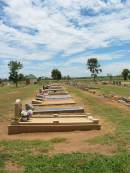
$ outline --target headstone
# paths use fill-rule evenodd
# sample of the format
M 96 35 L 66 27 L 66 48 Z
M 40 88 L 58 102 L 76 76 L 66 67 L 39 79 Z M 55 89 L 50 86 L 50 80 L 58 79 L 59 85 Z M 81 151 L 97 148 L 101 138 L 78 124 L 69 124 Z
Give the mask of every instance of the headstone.
M 17 99 L 15 103 L 15 113 L 14 117 L 15 115 L 15 120 L 19 120 L 19 119 L 21 115 L 22 108 L 22 104 L 20 99 Z

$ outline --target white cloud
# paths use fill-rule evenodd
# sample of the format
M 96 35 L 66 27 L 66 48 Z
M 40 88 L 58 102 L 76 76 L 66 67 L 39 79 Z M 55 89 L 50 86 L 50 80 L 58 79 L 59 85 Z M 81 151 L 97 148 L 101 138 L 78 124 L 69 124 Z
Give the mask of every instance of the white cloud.
M 4 7 L 4 13 L 7 18 L 6 24 L 2 19 L 0 25 L 0 58 L 20 58 L 23 60 L 52 60 L 59 52 L 63 52 L 63 56 L 70 56 L 69 60 L 66 64 L 66 66 L 72 63 L 77 62 L 82 63 L 86 62 L 86 53 L 83 58 L 81 53 L 86 52 L 90 52 L 89 56 L 95 56 L 99 58 L 99 60 L 110 60 L 116 58 L 118 58 L 111 53 L 102 56 L 94 54 L 91 49 L 97 48 L 101 48 L 110 46 L 113 42 L 117 42 L 130 41 L 130 1 L 127 0 L 125 4 L 122 3 L 118 0 L 111 0 L 106 3 L 101 0 L 47 0 L 43 1 L 39 0 L 21 0 L 23 1 L 15 0 L 12 1 L 8 0 L 3 0 L 9 5 L 6 7 Z M 93 16 L 89 15 L 81 15 L 81 9 L 87 9 L 92 11 L 97 14 Z M 38 31 L 37 33 L 32 35 L 26 32 L 26 28 L 31 28 Z M 45 45 L 45 48 L 39 48 L 36 46 L 40 44 Z M 23 28 L 22 30 L 13 26 L 18 26 Z M 73 56 L 71 55 L 78 53 L 78 56 Z

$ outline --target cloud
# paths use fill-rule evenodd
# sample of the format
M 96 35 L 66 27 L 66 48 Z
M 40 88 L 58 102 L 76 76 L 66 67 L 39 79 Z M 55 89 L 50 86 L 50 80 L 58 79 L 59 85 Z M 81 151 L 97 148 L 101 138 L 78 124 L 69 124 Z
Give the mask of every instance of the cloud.
M 69 61 L 64 63 L 64 67 L 73 63 L 84 63 L 89 56 L 95 56 L 99 58 L 99 60 L 112 60 L 117 58 L 113 53 L 107 52 L 101 55 L 93 51 L 93 49 L 103 49 L 107 47 L 110 47 L 128 42 L 130 43 L 130 1 L 108 0 L 52 0 L 34 0 L 21 0 L 23 1 L 15 0 L 12 1 L 8 0 L 1 1 L 0 24 L 0 59 L 16 59 L 20 58 L 22 62 L 29 60 L 31 61 L 36 60 L 41 60 L 45 63 L 47 60 L 52 62 L 52 67 L 55 66 L 55 58 L 59 59 L 61 65 L 65 62 L 61 60 L 63 57 Z M 125 52 L 121 57 L 125 56 Z M 62 54 L 61 57 L 57 55 Z

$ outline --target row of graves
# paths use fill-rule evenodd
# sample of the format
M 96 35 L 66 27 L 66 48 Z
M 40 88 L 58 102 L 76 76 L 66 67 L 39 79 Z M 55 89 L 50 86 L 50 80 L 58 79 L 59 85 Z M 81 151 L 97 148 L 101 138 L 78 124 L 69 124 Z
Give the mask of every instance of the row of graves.
M 126 106 L 130 107 L 130 95 L 129 97 L 125 97 L 118 95 L 114 93 L 106 94 L 101 94 L 100 92 L 100 88 L 92 86 L 88 86 L 85 84 L 83 84 L 74 82 L 72 83 L 68 84 L 74 87 L 88 92 L 95 95 L 96 93 L 96 96 L 103 97 L 105 99 L 112 100 L 110 101 L 115 101 Z M 98 91 L 99 89 L 99 93 Z
M 25 106 L 23 106 L 21 100 L 17 99 L 15 103 L 15 112 L 14 114 L 15 116 L 11 123 L 8 127 L 8 134 L 28 133 L 35 132 L 54 132 L 75 131 L 83 130 L 81 131 L 90 130 L 98 130 L 102 127 L 101 126 L 98 119 L 96 119 L 92 116 L 89 115 L 91 114 L 85 113 L 85 112 L 84 108 L 78 105 L 72 97 L 67 91 L 65 91 L 63 87 L 57 84 L 52 84 L 45 87 L 44 85 L 42 89 L 39 90 L 39 91 L 36 95 L 34 100 L 31 101 L 31 104 L 25 104 Z

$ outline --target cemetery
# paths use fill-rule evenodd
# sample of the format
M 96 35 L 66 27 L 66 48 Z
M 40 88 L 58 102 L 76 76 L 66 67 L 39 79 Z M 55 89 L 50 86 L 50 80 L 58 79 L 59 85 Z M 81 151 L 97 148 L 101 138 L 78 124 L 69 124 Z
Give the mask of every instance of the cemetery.
M 101 126 L 98 119 L 95 118 L 84 112 L 84 108 L 83 107 L 79 107 L 69 94 L 67 95 L 56 95 L 58 94 L 51 96 L 49 91 L 55 91 L 55 93 L 62 90 L 64 93 L 64 89 L 60 86 L 56 85 L 49 85 L 46 93 L 46 89 L 41 91 L 40 89 L 39 93 L 40 95 L 36 94 L 36 97 L 34 101 L 33 99 L 31 104 L 26 104 L 25 107 L 25 111 L 21 101 L 21 100 L 17 99 L 15 105 L 15 115 L 14 119 L 8 127 L 8 134 L 26 133 L 37 132 L 55 132 L 81 130 L 100 130 Z M 41 100 L 41 95 L 43 96 L 42 101 L 39 101 L 39 97 Z
M 35 0 L 0 0 L 0 104 L 0 173 L 130 173 L 130 0 Z

